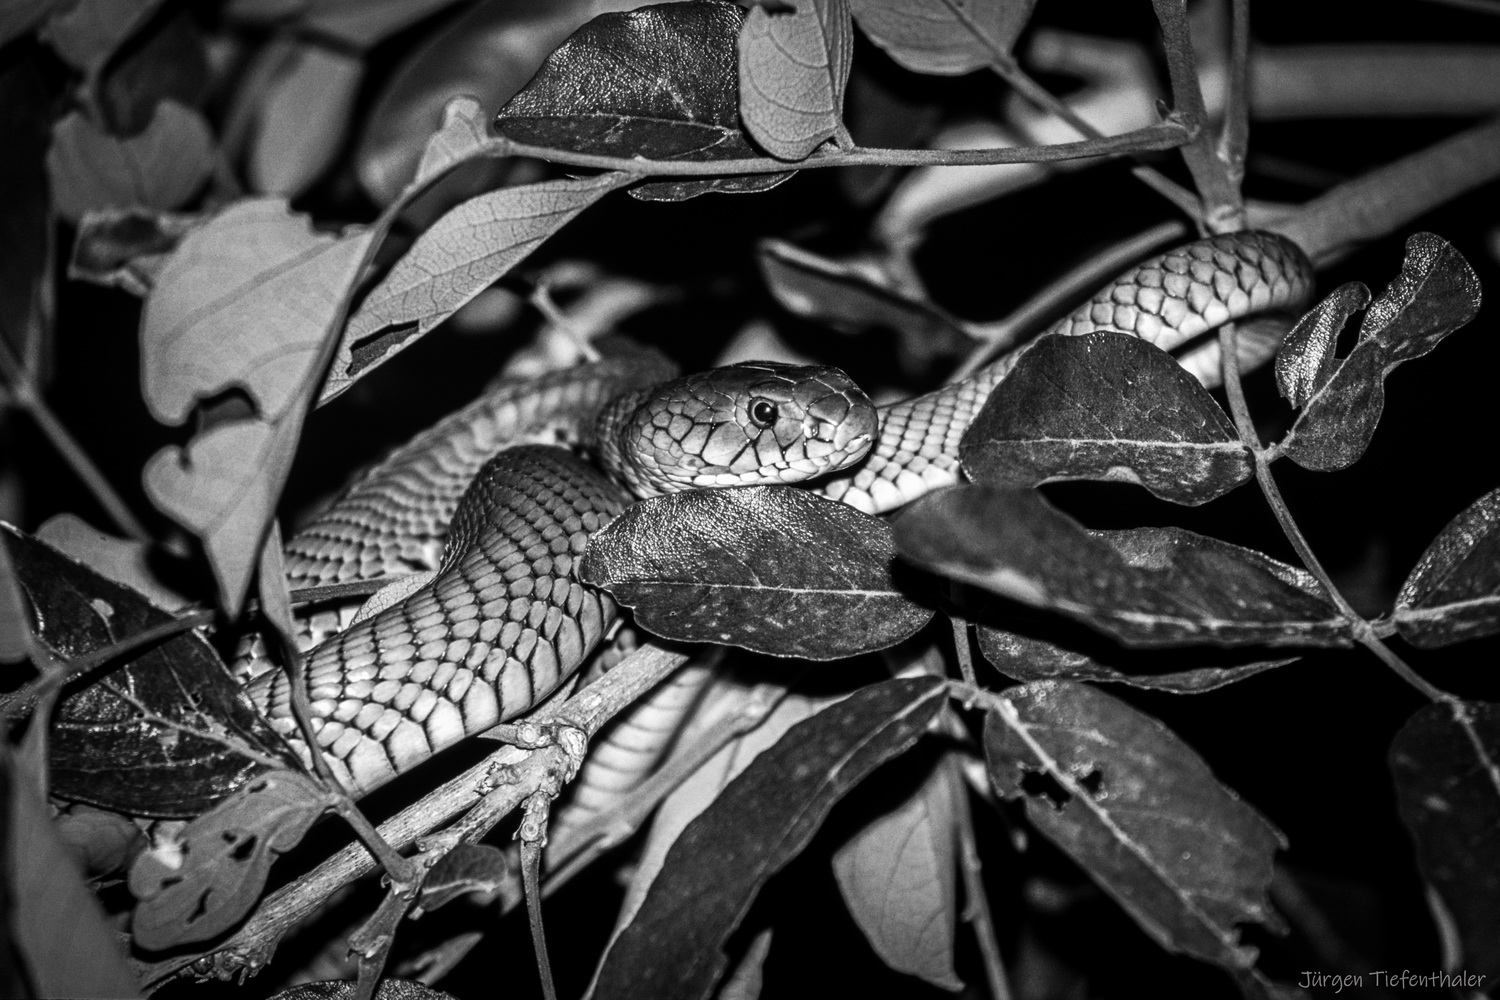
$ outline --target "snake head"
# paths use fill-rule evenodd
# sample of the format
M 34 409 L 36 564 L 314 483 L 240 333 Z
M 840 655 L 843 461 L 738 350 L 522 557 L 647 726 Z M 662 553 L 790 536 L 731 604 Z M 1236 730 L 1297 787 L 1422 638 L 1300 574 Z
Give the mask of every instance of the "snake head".
M 873 404 L 851 379 L 837 368 L 758 361 L 729 366 L 690 375 L 619 401 L 601 417 L 601 441 L 607 464 L 641 497 L 696 488 L 801 482 L 848 467 L 866 456 L 878 431 L 879 421 Z

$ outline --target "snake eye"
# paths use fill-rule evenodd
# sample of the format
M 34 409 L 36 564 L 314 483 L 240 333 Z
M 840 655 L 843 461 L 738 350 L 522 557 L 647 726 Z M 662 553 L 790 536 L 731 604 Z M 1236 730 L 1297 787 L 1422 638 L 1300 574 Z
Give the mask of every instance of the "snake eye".
M 778 409 L 775 403 L 765 399 L 756 399 L 749 407 L 749 416 L 751 421 L 758 426 L 765 428 L 772 426 L 778 418 Z

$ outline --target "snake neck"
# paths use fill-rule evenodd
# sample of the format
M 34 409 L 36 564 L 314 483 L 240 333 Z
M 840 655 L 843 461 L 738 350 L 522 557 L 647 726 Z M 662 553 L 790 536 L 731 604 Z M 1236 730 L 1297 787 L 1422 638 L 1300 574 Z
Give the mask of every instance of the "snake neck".
M 626 487 L 638 498 L 660 495 L 661 491 L 653 486 L 635 456 L 635 451 L 629 443 L 636 430 L 634 419 L 656 387 L 624 392 L 617 396 L 600 410 L 592 425 L 592 437 L 585 440 L 586 447 L 595 454 L 602 468 L 614 479 Z

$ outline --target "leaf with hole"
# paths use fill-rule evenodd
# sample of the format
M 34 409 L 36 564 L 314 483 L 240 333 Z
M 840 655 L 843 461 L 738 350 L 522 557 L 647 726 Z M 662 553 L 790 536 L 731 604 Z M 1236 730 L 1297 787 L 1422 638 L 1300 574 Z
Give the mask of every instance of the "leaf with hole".
M 1456 926 L 1464 971 L 1493 979 L 1500 975 L 1500 825 L 1500 704 L 1477 702 L 1426 705 L 1407 720 L 1392 742 L 1389 757 L 1401 818 L 1415 845 L 1417 862 L 1431 890 L 1438 895 Z
M 1015 367 L 997 387 L 961 439 L 960 454 L 965 471 L 976 481 L 1006 486 L 1031 486 L 1058 480 L 1083 479 L 1134 482 L 1162 499 L 1189 505 L 1202 504 L 1233 489 L 1253 476 L 1252 460 L 1228 416 L 1203 386 L 1163 351 L 1137 337 L 1114 331 L 1072 336 L 1045 336 L 1022 353 Z
M 129 886 L 138 903 L 132 915 L 131 928 L 136 945 L 154 951 L 212 939 L 235 925 L 259 899 L 274 859 L 296 845 L 319 817 L 337 805 L 337 796 L 323 792 L 310 777 L 291 771 L 274 771 L 261 775 L 225 802 L 189 823 L 176 839 L 139 856 L 129 872 Z
M 550 55 L 536 76 L 502 108 L 495 120 L 496 130 L 515 141 L 591 154 L 708 162 L 757 156 L 740 123 L 735 44 L 745 15 L 737 5 L 719 0 L 659 4 L 624 13 L 604 13 L 583 26 Z M 791 176 L 790 172 L 714 178 L 658 181 L 631 188 L 631 195 L 642 199 L 676 201 L 709 192 L 750 192 L 767 190 Z
M 872 684 L 788 730 L 775 746 L 758 756 L 677 838 L 633 919 L 614 941 L 603 961 L 593 995 L 600 1000 L 663 997 L 707 997 L 728 963 L 721 949 L 765 882 L 801 852 L 838 800 L 882 763 L 910 749 L 946 701 L 946 688 L 938 678 L 925 677 Z
M 1296 422 L 1278 448 L 1302 467 L 1322 471 L 1342 469 L 1356 462 L 1368 446 L 1384 407 L 1384 380 L 1398 365 L 1429 353 L 1449 334 L 1468 323 L 1477 313 L 1481 299 L 1478 278 L 1464 257 L 1444 240 L 1427 232 L 1409 237 L 1401 274 L 1366 310 L 1356 345 L 1314 392 L 1308 394 Z
M 841 119 L 845 88 L 851 64 L 853 36 L 846 0 L 791 0 L 772 9 L 760 4 L 752 8 L 741 27 L 737 44 L 740 116 L 756 143 L 777 158 L 792 161 L 804 159 L 826 140 L 845 134 Z
M 1004 62 L 1029 19 L 1036 0 L 850 0 L 850 10 L 861 29 L 899 64 L 918 73 L 958 75 Z
M 1403 585 L 1396 601 L 1393 617 L 1403 639 L 1427 649 L 1500 632 L 1500 488 L 1480 498 L 1454 518 L 1431 543 Z
M 775 655 L 824 660 L 847 657 L 889 646 L 923 628 L 933 613 L 903 594 L 892 575 L 893 549 L 887 524 L 848 506 L 789 486 L 763 486 L 686 492 L 652 498 L 631 507 L 591 538 L 579 575 L 635 610 L 637 623 L 668 639 L 729 644 Z
M 1311 575 L 1252 550 L 1176 528 L 1144 528 L 1115 531 L 1089 531 L 1045 501 L 1036 491 L 969 485 L 933 494 L 907 507 L 894 523 L 896 546 L 903 557 L 923 567 L 1031 605 L 1068 614 L 1132 646 L 1199 644 L 1349 646 L 1348 627 Z
M 1276 355 L 1274 369 L 1279 392 L 1295 409 L 1304 406 L 1313 395 L 1325 386 L 1334 369 L 1336 344 L 1339 333 L 1351 315 L 1369 305 L 1369 289 L 1360 282 L 1350 282 L 1337 288 L 1298 320 L 1283 342 Z
M 987 715 L 984 733 L 985 757 L 994 787 L 1004 797 L 1025 800 L 1027 816 L 1035 827 L 1067 853 L 1163 947 L 1236 971 L 1252 967 L 1257 950 L 1241 941 L 1238 923 L 1260 923 L 1277 930 L 1280 922 L 1267 898 L 1275 851 L 1286 847 L 1285 837 L 1265 818 L 1217 780 L 1204 761 L 1161 722 L 1090 686 L 1065 682 L 1040 682 L 1004 691 Z

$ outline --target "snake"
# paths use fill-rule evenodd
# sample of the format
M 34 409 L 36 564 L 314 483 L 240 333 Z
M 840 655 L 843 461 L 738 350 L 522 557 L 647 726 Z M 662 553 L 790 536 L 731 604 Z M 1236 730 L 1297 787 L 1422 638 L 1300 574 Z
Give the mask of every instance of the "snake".
M 926 493 L 962 481 L 958 446 L 964 432 L 1028 347 L 1024 343 L 959 381 L 909 400 L 877 408 L 838 368 L 755 362 L 681 376 L 654 351 L 607 357 L 531 380 L 501 380 L 474 401 L 411 440 L 353 483 L 284 547 L 289 584 L 302 587 L 408 573 L 407 580 L 377 594 L 348 627 L 309 649 L 304 666 L 315 742 L 338 780 L 353 794 L 365 794 L 457 742 L 531 710 L 555 691 L 599 645 L 622 612 L 608 593 L 580 582 L 576 571 L 589 539 L 635 500 L 688 489 L 795 483 L 873 515 L 892 511 Z M 1247 368 L 1271 358 L 1289 321 L 1311 298 L 1314 268 L 1300 247 L 1274 232 L 1244 231 L 1190 242 L 1132 266 L 1042 333 L 1044 337 L 1118 330 L 1170 351 L 1204 382 L 1218 370 L 1216 343 L 1200 336 L 1229 321 L 1241 322 L 1240 361 Z M 249 698 L 306 762 L 311 754 L 292 715 L 289 677 L 278 668 L 247 682 Z

